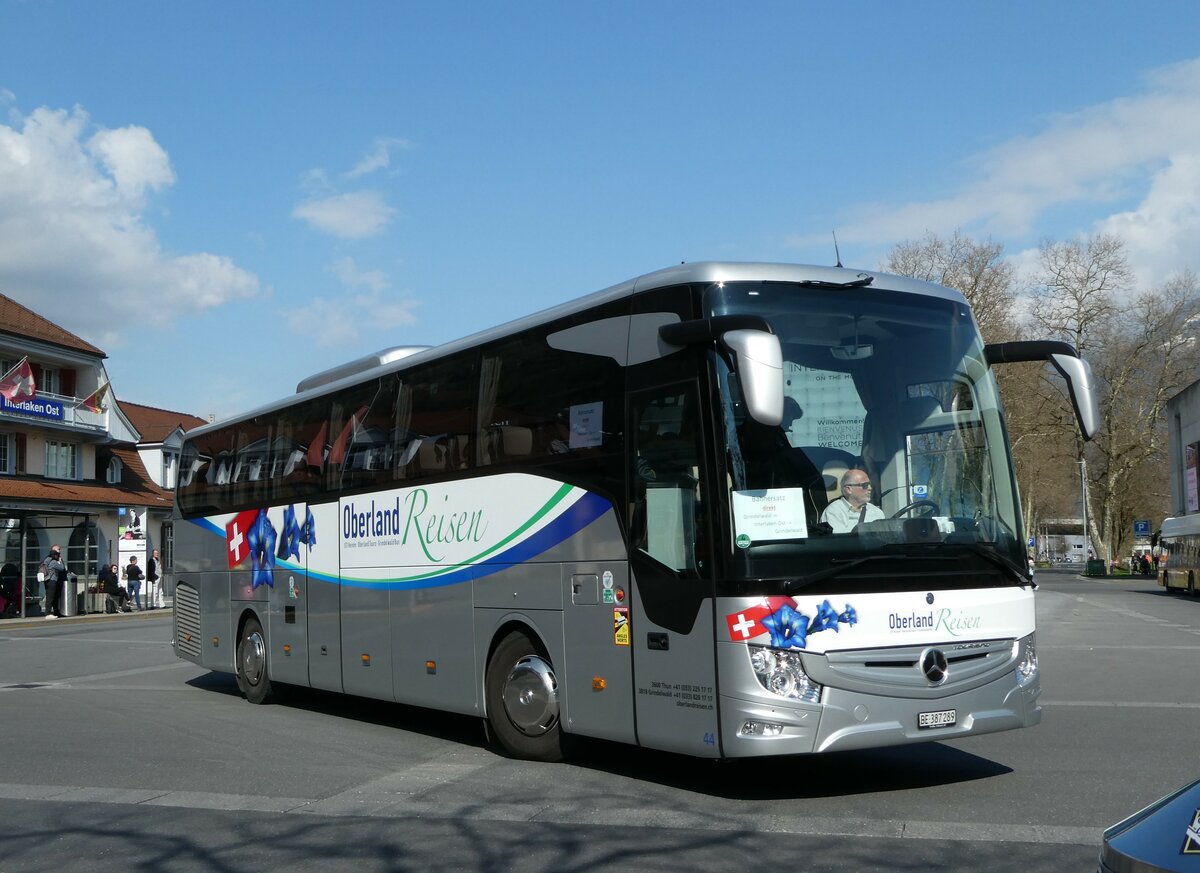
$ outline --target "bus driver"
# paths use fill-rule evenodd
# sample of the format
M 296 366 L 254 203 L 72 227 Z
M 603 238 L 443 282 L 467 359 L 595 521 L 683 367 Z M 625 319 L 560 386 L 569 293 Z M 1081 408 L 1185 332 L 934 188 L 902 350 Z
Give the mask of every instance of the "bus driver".
M 868 475 L 863 469 L 851 468 L 840 478 L 841 496 L 829 504 L 822 514 L 820 520 L 829 524 L 834 533 L 851 533 L 859 522 L 882 519 L 884 515 L 879 507 L 869 502 L 872 488 Z

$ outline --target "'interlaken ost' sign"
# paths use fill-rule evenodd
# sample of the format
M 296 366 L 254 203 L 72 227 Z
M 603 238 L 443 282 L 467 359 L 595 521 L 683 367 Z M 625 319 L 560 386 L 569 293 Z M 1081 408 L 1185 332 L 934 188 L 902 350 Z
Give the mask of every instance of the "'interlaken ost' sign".
M 65 408 L 63 404 L 53 400 L 37 397 L 16 402 L 11 402 L 0 394 L 0 411 L 60 421 L 65 420 Z

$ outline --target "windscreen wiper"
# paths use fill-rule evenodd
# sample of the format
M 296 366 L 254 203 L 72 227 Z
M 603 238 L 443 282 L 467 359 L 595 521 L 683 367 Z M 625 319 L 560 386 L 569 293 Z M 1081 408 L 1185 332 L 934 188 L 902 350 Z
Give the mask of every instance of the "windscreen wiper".
M 872 284 L 874 280 L 873 276 L 863 274 L 859 274 L 855 279 L 843 282 L 837 282 L 825 280 L 804 280 L 794 283 L 800 287 L 815 288 L 828 288 L 849 289 L 866 287 Z
M 959 543 L 954 545 L 961 547 L 983 558 L 989 562 L 1006 570 L 1013 574 L 1023 586 L 1026 582 L 1036 588 L 1036 583 L 1027 577 L 1025 568 L 1019 566 L 998 552 L 986 548 L 976 543 Z
M 953 556 L 930 555 L 913 555 L 892 553 L 870 555 L 853 559 L 830 559 L 833 566 L 813 574 L 796 579 L 784 580 L 783 587 L 785 591 L 795 588 L 807 587 L 830 578 L 842 575 L 855 568 L 869 562 L 878 561 L 892 561 L 896 562 L 915 561 L 951 561 L 956 560 Z

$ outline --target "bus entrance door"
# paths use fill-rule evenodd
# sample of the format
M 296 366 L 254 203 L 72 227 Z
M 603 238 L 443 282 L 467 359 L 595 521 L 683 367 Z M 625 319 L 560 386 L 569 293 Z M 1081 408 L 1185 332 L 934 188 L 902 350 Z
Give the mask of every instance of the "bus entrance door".
M 630 461 L 631 501 L 632 645 L 638 742 L 649 747 L 709 757 L 719 757 L 714 647 L 713 586 L 709 554 L 706 513 L 708 491 L 701 437 L 699 391 L 694 379 L 633 394 L 631 410 L 635 436 Z

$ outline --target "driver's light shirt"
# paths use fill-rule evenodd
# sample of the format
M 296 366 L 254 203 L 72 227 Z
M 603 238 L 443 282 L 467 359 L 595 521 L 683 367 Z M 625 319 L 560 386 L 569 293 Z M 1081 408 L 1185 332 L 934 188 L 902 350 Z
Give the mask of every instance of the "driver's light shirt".
M 862 511 L 862 507 L 855 509 L 845 497 L 840 497 L 826 507 L 820 518 L 821 522 L 827 522 L 831 527 L 834 533 L 851 533 L 859 522 Z M 867 502 L 864 521 L 871 521 L 883 519 L 884 515 L 880 507 Z

